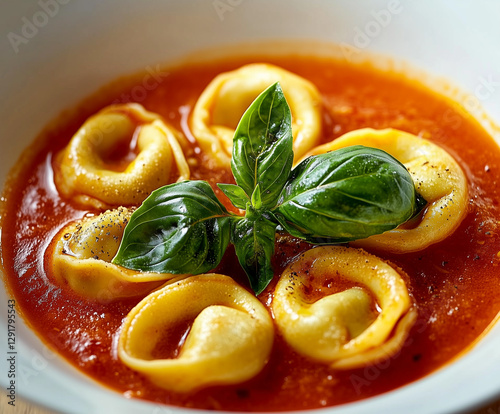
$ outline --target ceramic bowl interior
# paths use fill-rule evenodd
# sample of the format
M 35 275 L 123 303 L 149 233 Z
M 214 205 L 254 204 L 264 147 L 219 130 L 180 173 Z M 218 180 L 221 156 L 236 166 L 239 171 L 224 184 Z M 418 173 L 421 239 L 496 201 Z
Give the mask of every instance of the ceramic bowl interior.
M 429 73 L 430 79 L 443 78 L 465 91 L 458 98 L 460 105 L 483 118 L 483 109 L 496 124 L 500 124 L 500 24 L 500 4 L 486 1 L 466 2 L 435 1 L 422 3 L 391 0 L 364 2 L 316 0 L 311 1 L 289 0 L 201 0 L 97 1 L 41 0 L 37 2 L 10 2 L 2 7 L 0 46 L 0 111 L 2 118 L 0 125 L 0 182 L 4 183 L 7 173 L 21 154 L 47 122 L 105 84 L 121 76 L 163 63 L 174 62 L 197 51 L 245 43 L 277 41 L 296 42 L 310 41 L 335 42 L 339 47 L 322 46 L 322 53 L 335 53 L 346 59 L 359 59 L 369 52 L 394 57 L 393 64 L 400 69 L 407 65 Z M 325 410 L 336 414 L 385 412 L 426 413 L 459 411 L 484 402 L 500 393 L 500 324 L 497 324 L 474 348 L 450 364 L 424 379 L 378 397 Z M 18 366 L 17 396 L 62 412 L 95 413 L 101 412 L 142 413 L 165 413 L 180 410 L 128 399 L 95 383 L 49 351 L 22 321 L 18 320 L 16 327 Z M 0 291 L 1 331 L 6 332 L 7 294 Z M 499 132 L 484 119 L 484 123 L 500 143 Z M 5 357 L 7 341 L 1 340 L 0 352 Z M 7 376 L 1 375 L 0 382 L 5 390 Z

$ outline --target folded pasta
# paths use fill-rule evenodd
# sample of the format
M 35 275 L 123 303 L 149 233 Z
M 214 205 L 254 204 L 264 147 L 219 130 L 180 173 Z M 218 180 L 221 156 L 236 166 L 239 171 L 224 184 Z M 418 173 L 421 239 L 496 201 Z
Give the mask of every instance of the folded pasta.
M 274 329 L 269 313 L 256 297 L 241 287 L 229 277 L 217 274 L 208 274 L 186 278 L 171 283 L 149 295 L 130 311 L 123 323 L 118 345 L 118 354 L 122 362 L 134 370 L 139 371 L 160 387 L 179 392 L 186 392 L 208 386 L 220 384 L 237 384 L 253 377 L 259 373 L 269 358 L 274 336 Z M 170 334 L 180 324 L 185 324 L 192 321 L 192 325 L 177 355 L 162 355 L 161 344 L 166 342 L 178 344 L 179 339 Z
M 395 253 L 405 253 L 421 250 L 448 237 L 459 225 L 467 212 L 468 204 L 468 185 L 464 172 L 452 156 L 445 150 L 432 142 L 409 133 L 393 129 L 377 130 L 366 128 L 347 133 L 337 139 L 313 149 L 308 155 L 313 155 L 327 152 L 354 145 L 363 145 L 384 150 L 404 164 L 412 176 L 417 190 L 427 201 L 428 205 L 419 221 L 414 226 L 404 225 L 390 231 L 351 243 L 354 246 L 374 248 Z
M 321 98 L 319 92 L 313 84 L 305 79 L 281 68 L 268 64 L 250 64 L 233 71 L 220 74 L 208 85 L 199 98 L 192 113 L 191 125 L 193 133 L 203 151 L 209 155 L 214 165 L 226 167 L 230 165 L 233 135 L 241 117 L 249 105 L 261 92 L 274 83 L 279 81 L 292 112 L 292 128 L 294 140 L 293 148 L 296 160 L 317 144 L 321 133 L 322 120 L 321 115 Z
M 114 210 L 109 210 L 99 215 L 85 218 L 79 221 L 71 223 L 62 229 L 56 237 L 51 261 L 52 273 L 59 284 L 68 287 L 78 294 L 90 299 L 107 302 L 120 298 L 140 295 L 148 293 L 168 280 L 178 275 L 138 272 L 115 265 L 110 262 L 118 250 L 124 229 L 132 213 L 129 209 L 121 207 Z
M 139 205 L 154 189 L 171 182 L 172 166 L 176 164 L 179 180 L 188 179 L 190 174 L 189 168 L 178 140 L 178 133 L 164 123 L 158 115 L 147 111 L 140 104 L 121 104 L 107 107 L 88 119 L 72 138 L 67 147 L 57 155 L 54 167 L 56 185 L 60 193 L 81 203 L 99 208 L 123 205 Z M 119 157 L 120 151 L 125 153 L 124 157 Z M 128 148 L 135 145 L 136 148 Z
M 402 347 L 410 329 L 416 318 L 416 311 L 413 307 L 405 282 L 396 270 L 384 261 L 360 249 L 332 246 L 313 248 L 303 254 L 283 272 L 275 290 L 272 307 L 277 325 L 288 344 L 299 353 L 318 361 L 328 364 L 337 369 L 347 369 L 361 367 L 389 357 L 395 353 Z M 346 288 L 317 300 L 308 296 L 308 292 L 321 287 L 328 280 Z

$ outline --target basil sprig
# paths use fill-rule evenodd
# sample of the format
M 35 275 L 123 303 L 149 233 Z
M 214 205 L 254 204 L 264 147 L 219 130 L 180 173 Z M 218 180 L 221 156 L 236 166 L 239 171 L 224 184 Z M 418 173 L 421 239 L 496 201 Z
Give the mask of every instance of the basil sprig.
M 201 274 L 214 268 L 220 263 L 229 242 L 233 243 L 239 261 L 248 276 L 250 284 L 256 294 L 261 293 L 273 278 L 271 261 L 274 251 L 276 230 L 279 226 L 294 236 L 315 244 L 340 243 L 368 237 L 395 228 L 417 214 L 427 202 L 416 192 L 411 176 L 402 164 L 384 151 L 362 146 L 355 146 L 307 158 L 292 170 L 293 152 L 291 113 L 280 86 L 278 82 L 260 94 L 243 115 L 235 132 L 231 165 L 236 184 L 217 184 L 235 207 L 245 211 L 244 216 L 229 213 L 219 201 L 210 185 L 204 181 L 187 181 L 165 186 L 153 192 L 133 214 L 125 229 L 119 250 L 112 263 L 136 270 L 181 274 Z

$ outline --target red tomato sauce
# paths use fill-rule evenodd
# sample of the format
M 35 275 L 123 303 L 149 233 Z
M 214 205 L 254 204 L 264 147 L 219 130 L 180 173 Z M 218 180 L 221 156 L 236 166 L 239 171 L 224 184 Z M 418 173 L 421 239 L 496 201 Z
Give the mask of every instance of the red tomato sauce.
M 500 310 L 500 278 L 499 207 L 500 149 L 476 121 L 447 99 L 397 74 L 380 72 L 367 65 L 356 66 L 337 61 L 317 58 L 291 56 L 286 58 L 241 58 L 178 67 L 155 77 L 155 86 L 140 94 L 134 93 L 144 82 L 144 75 L 120 80 L 100 91 L 50 125 L 25 154 L 22 168 L 8 182 L 4 195 L 7 199 L 2 220 L 1 246 L 7 286 L 25 320 L 46 344 L 83 372 L 111 389 L 128 396 L 187 407 L 247 411 L 297 410 L 336 405 L 365 398 L 389 391 L 421 378 L 449 362 L 469 347 L 488 326 Z M 404 270 L 409 290 L 418 308 L 418 319 L 401 351 L 386 361 L 357 370 L 337 371 L 298 355 L 277 335 L 269 363 L 257 377 L 243 384 L 209 388 L 189 394 L 179 394 L 160 389 L 121 363 L 113 349 L 123 319 L 141 297 L 102 304 L 84 299 L 54 283 L 48 259 L 52 237 L 67 223 L 90 212 L 58 194 L 53 182 L 54 158 L 88 117 L 109 104 L 133 101 L 133 97 L 148 110 L 158 113 L 187 137 L 197 163 L 191 165 L 192 179 L 207 179 L 226 206 L 230 204 L 214 184 L 218 182 L 233 182 L 230 171 L 209 171 L 189 129 L 189 115 L 199 95 L 216 74 L 255 61 L 275 63 L 312 81 L 323 95 L 323 142 L 329 141 L 349 131 L 363 127 L 396 128 L 431 139 L 453 154 L 468 176 L 470 202 L 467 215 L 457 230 L 445 240 L 417 253 L 394 255 L 372 252 Z M 287 264 L 311 246 L 296 240 L 278 237 L 273 263 L 277 279 Z M 216 271 L 232 276 L 246 286 L 245 277 L 230 247 Z M 339 289 L 331 280 L 313 286 L 307 294 L 317 297 Z M 159 343 L 155 355 L 176 355 L 177 345 Z M 121 169 L 119 156 L 133 158 L 132 147 L 119 150 L 109 161 Z M 180 323 L 169 335 L 181 341 L 190 326 Z M 274 282 L 258 298 L 270 309 Z

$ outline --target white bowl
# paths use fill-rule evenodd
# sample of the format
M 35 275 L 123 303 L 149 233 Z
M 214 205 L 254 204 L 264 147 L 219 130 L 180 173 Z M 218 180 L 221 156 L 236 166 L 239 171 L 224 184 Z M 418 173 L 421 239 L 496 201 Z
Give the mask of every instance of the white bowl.
M 142 1 L 98 1 L 40 0 L 36 2 L 10 2 L 2 6 L 0 46 L 0 102 L 1 124 L 0 183 L 4 180 L 14 161 L 48 121 L 106 83 L 122 75 L 142 70 L 148 66 L 176 60 L 197 50 L 218 46 L 270 39 L 312 39 L 340 44 L 345 58 L 355 58 L 366 51 L 390 55 L 460 86 L 465 92 L 460 98 L 462 106 L 480 116 L 482 108 L 500 125 L 500 24 L 500 2 L 485 1 L 463 2 L 444 1 L 410 2 L 387 0 L 364 2 L 317 0 L 310 1 L 284 0 Z M 386 412 L 425 413 L 454 412 L 472 408 L 500 395 L 500 324 L 496 325 L 480 343 L 465 355 L 431 375 L 394 391 L 356 403 L 325 409 L 333 414 Z M 49 351 L 19 319 L 16 326 L 17 370 L 17 396 L 58 411 L 76 413 L 165 413 L 181 410 L 126 398 L 95 383 Z M 7 297 L 3 289 L 0 293 L 1 331 L 0 351 L 3 363 L 0 376 L 3 393 L 8 384 L 6 361 L 7 349 Z M 487 126 L 500 143 L 498 131 Z

